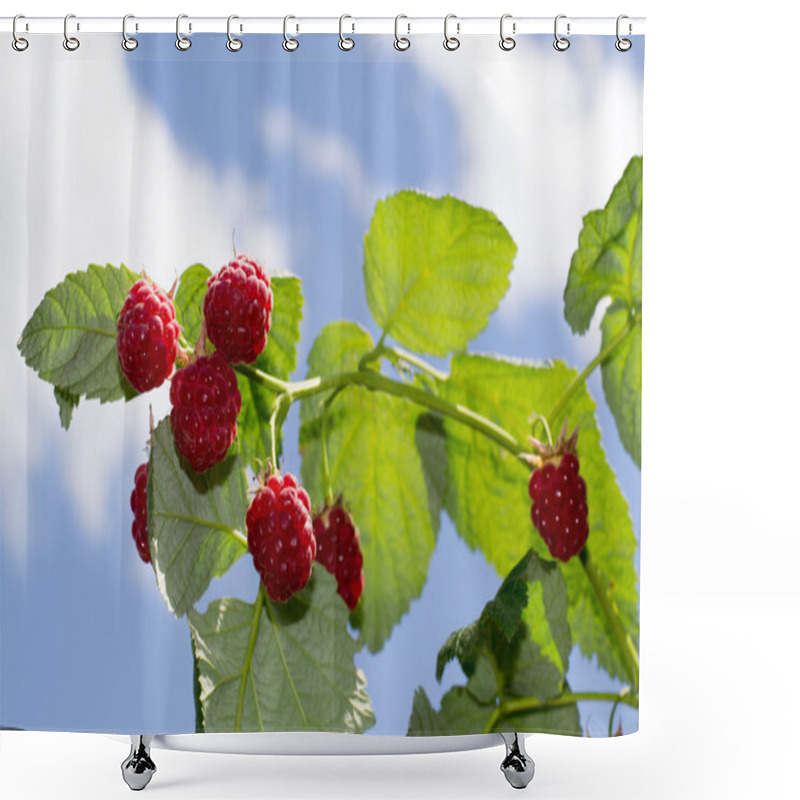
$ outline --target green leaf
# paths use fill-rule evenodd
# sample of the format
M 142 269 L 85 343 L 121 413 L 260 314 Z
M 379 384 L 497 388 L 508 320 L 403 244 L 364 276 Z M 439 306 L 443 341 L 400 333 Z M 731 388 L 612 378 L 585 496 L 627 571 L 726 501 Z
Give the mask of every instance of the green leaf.
M 549 560 L 547 548 L 531 522 L 528 489 L 529 472 L 519 460 L 467 426 L 446 419 L 448 469 L 446 507 L 460 535 L 472 549 L 480 549 L 502 576 L 507 574 L 530 546 Z M 595 418 L 595 405 L 584 386 L 576 392 L 557 418 L 549 419 L 551 430 L 558 431 L 567 415 L 571 429 L 578 426 L 578 450 L 581 474 L 586 482 L 589 513 L 589 549 L 621 614 L 622 626 L 638 641 L 638 603 L 637 578 L 633 562 L 636 543 L 627 503 L 606 460 Z M 443 395 L 452 402 L 462 404 L 496 422 L 523 443 L 530 432 L 528 420 L 533 411 L 547 416 L 577 373 L 560 362 L 545 364 L 516 362 L 488 356 L 460 355 L 453 358 L 451 378 L 440 386 Z M 574 640 L 586 656 L 597 655 L 600 666 L 615 677 L 627 680 L 627 674 L 603 613 L 578 558 L 560 567 L 566 579 L 569 599 L 569 620 Z
M 354 371 L 358 368 L 359 358 L 373 348 L 373 342 L 369 332 L 354 322 L 343 320 L 327 324 L 314 341 L 308 357 L 308 377 Z M 301 400 L 301 422 L 309 422 L 317 418 L 325 401 L 330 397 L 331 392 L 325 392 Z
M 220 577 L 247 551 L 246 534 L 242 532 L 248 503 L 246 470 L 242 458 L 232 450 L 224 461 L 198 476 L 182 461 L 175 447 L 169 417 L 157 425 L 153 438 L 148 484 L 148 511 L 150 550 L 159 588 L 168 607 L 177 617 L 187 613 L 207 589 L 213 577 Z
M 408 736 L 450 735 L 483 733 L 494 708 L 494 704 L 478 702 L 463 686 L 454 686 L 442 698 L 441 709 L 437 712 L 432 706 L 423 687 L 419 687 L 415 692 L 408 732 Z
M 277 276 L 269 279 L 274 299 L 270 331 L 265 349 L 257 358 L 253 366 L 269 375 L 287 381 L 296 366 L 297 345 L 300 338 L 300 324 L 303 314 L 302 281 L 295 276 Z M 271 454 L 271 441 L 269 423 L 275 395 L 260 384 L 250 380 L 244 375 L 236 374 L 242 399 L 242 409 L 237 422 L 241 452 L 246 461 L 258 458 L 264 460 Z M 280 434 L 278 434 L 277 451 L 281 451 Z
M 78 406 L 80 398 L 57 386 L 54 386 L 54 395 L 59 407 L 59 414 L 62 427 L 67 431 L 71 423 L 72 416 L 74 409 Z
M 472 674 L 475 666 L 475 661 L 473 657 L 478 652 L 478 645 L 480 638 L 479 619 L 468 625 L 452 632 L 437 654 L 436 675 L 437 681 L 441 681 L 445 667 L 450 661 L 455 659 L 459 661 L 468 676 Z
M 642 369 L 641 353 L 642 339 L 642 323 L 640 314 L 635 320 L 630 331 L 602 364 L 602 378 L 605 397 L 614 417 L 622 443 L 637 465 L 641 467 L 641 403 Z M 604 351 L 631 320 L 630 310 L 618 300 L 607 310 L 602 323 L 602 347 Z
M 178 320 L 182 327 L 184 336 L 189 344 L 194 344 L 200 335 L 203 319 L 203 303 L 207 290 L 207 281 L 211 276 L 211 271 L 202 264 L 198 263 L 189 267 L 181 274 L 174 300 Z
M 602 322 L 602 348 L 606 350 L 627 325 L 631 325 L 629 332 L 613 349 L 602 365 L 604 394 L 615 419 L 623 445 L 639 467 L 641 462 L 641 322 L 642 298 L 642 157 L 633 157 L 629 163 L 621 179 L 615 187 L 605 208 L 586 215 L 579 239 L 579 248 L 573 255 L 564 296 L 566 318 L 575 333 L 583 333 L 587 330 L 599 301 L 609 296 L 613 301 Z
M 381 329 L 414 352 L 442 356 L 465 347 L 485 326 L 509 287 L 509 275 L 516 252 L 516 246 L 505 228 L 493 213 L 448 196 L 436 199 L 407 189 L 378 202 L 364 243 L 364 277 L 368 303 L 374 319 Z
M 297 346 L 300 339 L 300 324 L 302 320 L 304 302 L 301 279 L 295 276 L 275 276 L 270 278 L 270 284 L 273 295 L 273 310 L 271 316 L 271 325 L 267 345 L 256 363 L 258 368 L 275 377 L 287 380 L 296 368 Z
M 316 565 L 308 585 L 286 603 L 274 603 L 265 597 L 261 587 L 255 605 L 231 597 L 213 601 L 204 614 L 189 610 L 189 621 L 199 664 L 202 708 L 205 732 L 264 731 L 328 731 L 358 733 L 373 726 L 374 718 L 363 673 L 354 667 L 354 655 L 360 648 L 347 631 L 347 608 L 338 596 L 335 578 Z
M 434 710 L 423 688 L 418 688 L 415 693 L 408 733 L 409 736 L 464 735 L 483 733 L 495 709 L 495 703 L 480 703 L 465 687 L 457 686 L 450 689 L 443 697 L 440 712 Z M 492 730 L 507 732 L 536 732 L 581 735 L 580 722 L 576 704 L 545 709 L 515 715 L 503 721 Z
M 69 274 L 63 281 L 47 292 L 25 327 L 17 345 L 27 364 L 38 373 L 39 377 L 56 387 L 62 425 L 68 426 L 75 403 L 68 399 L 82 396 L 106 402 L 136 396 L 136 392 L 123 376 L 119 366 L 116 346 L 117 318 L 129 290 L 138 277 L 125 266 L 99 265 L 91 264 L 86 270 Z
M 615 187 L 605 208 L 591 212 L 584 218 L 578 248 L 572 258 L 567 285 L 564 293 L 565 317 L 574 332 L 583 334 L 588 328 L 598 302 L 605 297 L 622 301 L 631 312 L 640 312 L 642 296 L 642 157 L 633 157 L 628 165 L 622 177 Z
M 562 688 L 572 642 L 567 617 L 567 595 L 563 576 L 555 563 L 540 559 L 533 550 L 529 550 L 504 580 L 495 597 L 487 603 L 478 621 L 451 635 L 438 654 L 436 676 L 441 679 L 446 661 L 456 657 L 469 681 L 467 687 L 482 701 L 494 695 L 534 696 L 543 701 L 556 696 Z
M 364 565 L 365 587 L 360 604 L 351 618 L 373 653 L 379 650 L 425 584 L 429 562 L 435 543 L 441 509 L 434 491 L 429 493 L 427 476 L 417 446 L 418 435 L 425 438 L 428 432 L 418 430 L 420 408 L 408 401 L 353 385 L 338 393 L 327 413 L 327 447 L 333 496 L 341 495 L 360 533 Z M 309 377 L 355 369 L 361 356 L 373 348 L 370 335 L 352 322 L 338 322 L 325 326 L 309 353 Z M 318 506 L 324 502 L 325 486 L 321 445 L 322 423 L 320 402 L 331 394 L 306 399 L 301 407 L 302 482 Z

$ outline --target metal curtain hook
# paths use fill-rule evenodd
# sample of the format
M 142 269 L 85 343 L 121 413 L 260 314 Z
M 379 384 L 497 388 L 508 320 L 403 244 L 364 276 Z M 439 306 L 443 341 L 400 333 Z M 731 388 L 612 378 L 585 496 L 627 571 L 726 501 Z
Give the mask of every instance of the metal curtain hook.
M 448 32 L 449 19 L 457 19 L 456 14 L 447 14 L 444 20 L 444 40 L 443 45 L 446 50 L 451 51 L 457 50 L 460 46 L 460 40 L 455 36 L 450 36 Z M 456 22 L 456 33 L 460 33 L 460 23 Z
M 74 19 L 77 15 L 73 14 L 67 14 L 64 19 L 64 36 L 63 47 L 70 52 L 77 50 L 80 45 L 80 41 L 75 37 L 69 35 L 68 28 L 68 23 L 70 19 Z M 76 29 L 79 30 L 79 24 Z
M 180 29 L 181 20 L 188 18 L 188 14 L 179 14 L 176 19 L 176 40 L 175 44 L 176 48 L 182 51 L 186 51 L 191 47 L 192 43 L 191 39 L 182 35 Z
M 353 50 L 355 43 L 353 39 L 348 37 L 345 37 L 343 33 L 343 24 L 345 19 L 353 19 L 349 14 L 343 14 L 339 20 L 339 40 L 338 45 L 341 50 L 346 51 Z M 353 32 L 355 29 L 355 25 L 351 23 Z
M 570 40 L 559 35 L 558 28 L 559 20 L 568 18 L 564 14 L 560 14 L 555 17 L 554 28 L 554 34 L 555 38 L 554 45 L 555 49 L 561 52 L 566 51 L 570 45 Z M 567 26 L 567 34 L 570 34 L 570 24 L 568 21 Z
M 283 30 L 283 34 L 284 40 L 282 44 L 283 49 L 289 52 L 293 52 L 299 48 L 299 39 L 288 36 L 288 24 L 289 20 L 293 20 L 297 18 L 291 14 L 284 17 Z M 299 25 L 296 26 L 296 31 L 299 31 Z
M 512 51 L 516 45 L 516 42 L 514 38 L 510 36 L 505 36 L 504 29 L 505 20 L 513 18 L 511 14 L 503 14 L 500 19 L 500 39 L 499 46 L 503 51 Z M 512 23 L 512 32 L 516 33 L 516 27 L 515 23 Z
M 621 15 L 617 18 L 616 27 L 616 39 L 615 46 L 618 51 L 625 52 L 631 49 L 632 43 L 630 39 L 622 38 L 620 34 L 620 24 L 623 19 L 629 19 L 627 15 Z M 628 30 L 629 36 L 632 31 L 632 27 L 630 23 L 628 25 Z
M 22 52 L 28 48 L 29 44 L 27 39 L 19 36 L 17 32 L 17 21 L 20 19 L 25 19 L 25 15 L 18 14 L 13 18 L 12 29 L 12 46 L 15 51 Z
M 226 46 L 229 51 L 236 52 L 242 48 L 243 44 L 242 40 L 232 36 L 231 29 L 231 21 L 240 18 L 236 15 L 232 15 L 228 17 L 227 26 L 227 39 Z
M 123 17 L 122 26 L 122 40 L 121 44 L 122 48 L 129 52 L 135 50 L 138 46 L 138 41 L 136 38 L 127 36 L 127 20 L 136 18 L 131 14 L 127 14 Z
M 407 19 L 406 15 L 402 14 L 395 17 L 395 36 L 394 47 L 399 51 L 406 51 L 411 45 L 410 39 L 405 37 L 400 37 L 399 32 L 399 21 L 402 19 Z M 407 33 L 410 34 L 410 23 L 407 23 Z

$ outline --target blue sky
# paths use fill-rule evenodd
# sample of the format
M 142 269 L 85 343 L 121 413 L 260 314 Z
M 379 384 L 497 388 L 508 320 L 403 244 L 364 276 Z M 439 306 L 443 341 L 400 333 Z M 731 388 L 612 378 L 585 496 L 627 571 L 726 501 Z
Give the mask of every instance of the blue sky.
M 404 187 L 459 196 L 496 211 L 521 247 L 509 295 L 471 349 L 527 358 L 558 357 L 580 367 L 596 352 L 597 337 L 574 338 L 563 320 L 560 294 L 583 214 L 602 204 L 631 154 L 642 151 L 639 109 L 630 107 L 622 120 L 597 107 L 599 94 L 586 91 L 585 76 L 605 68 L 613 77 L 610 104 L 641 91 L 643 47 L 620 59 L 608 37 L 575 38 L 568 54 L 554 53 L 549 36 L 520 42 L 514 56 L 520 65 L 514 73 L 494 42 L 470 61 L 467 43 L 457 55 L 418 41 L 409 53 L 397 53 L 385 37 L 359 37 L 354 52 L 341 54 L 331 36 L 307 36 L 292 56 L 281 51 L 278 36 L 251 37 L 240 54 L 227 53 L 221 37 L 198 37 L 190 52 L 178 53 L 171 37 L 141 37 L 139 49 L 131 54 L 109 50 L 107 69 L 126 86 L 124 101 L 142 127 L 131 146 L 138 158 L 125 173 L 133 199 L 111 210 L 92 206 L 126 230 L 136 247 L 111 242 L 91 260 L 122 260 L 165 277 L 197 260 L 215 269 L 235 227 L 237 248 L 303 278 L 306 304 L 298 362 L 300 376 L 314 336 L 330 320 L 349 317 L 374 330 L 365 301 L 361 271 L 363 238 L 376 199 Z M 186 621 L 172 618 L 130 539 L 129 495 L 135 466 L 142 461 L 144 398 L 121 411 L 86 403 L 78 409 L 74 432 L 58 431 L 54 401 L 40 418 L 28 417 L 26 435 L 33 442 L 39 425 L 47 429 L 47 457 L 31 458 L 26 476 L 24 559 L 11 550 L 13 485 L 4 476 L 0 499 L 0 603 L 0 718 L 4 724 L 43 729 L 180 732 L 193 729 L 189 635 Z M 376 733 L 404 733 L 416 685 L 423 684 L 435 704 L 446 688 L 463 678 L 451 664 L 440 687 L 433 676 L 436 651 L 451 631 L 475 619 L 501 580 L 480 555 L 467 550 L 444 515 L 426 588 L 380 654 L 359 653 L 378 721 Z M 75 443 L 92 418 L 116 421 L 117 446 L 91 500 L 103 532 L 88 539 L 82 532 L 85 522 L 65 472 L 93 461 L 92 442 Z M 180 242 L 183 261 L 173 265 L 143 244 L 157 239 L 155 223 L 147 221 L 148 192 L 181 192 L 180 181 L 204 180 L 213 201 L 188 193 L 167 234 Z M 596 374 L 590 382 L 607 451 L 639 532 L 639 473 L 621 447 Z M 258 580 L 247 556 L 211 588 L 206 599 L 230 594 L 253 598 Z M 603 689 L 616 685 L 574 652 L 569 677 L 573 689 Z M 205 250 L 208 234 L 196 235 L 214 212 L 214 187 L 219 187 L 222 241 Z M 603 736 L 609 708 L 600 704 L 581 709 L 584 728 Z M 35 378 L 15 368 L 22 396 L 42 397 Z M 112 157 L 98 168 L 98 182 L 118 183 Z M 109 113 L 104 133 L 112 140 L 127 135 Z M 4 394 L 2 428 L 4 444 L 14 423 Z M 24 304 L 28 316 L 42 294 L 33 280 Z M 15 342 L 19 332 L 4 312 L 2 340 Z M 446 589 L 454 571 L 470 589 L 459 595 Z M 285 442 L 297 442 L 297 410 L 288 419 Z M 637 727 L 636 713 L 626 708 L 620 713 L 626 732 Z M 299 470 L 296 447 L 288 446 L 284 469 Z M 3 375 L 15 355 L 3 349 Z M 4 467 L 10 470 L 11 448 L 3 446 Z M 576 207 L 567 198 L 570 189 L 580 189 Z M 4 256 L 3 286 L 9 282 Z M 184 172 L 168 173 L 178 162 Z

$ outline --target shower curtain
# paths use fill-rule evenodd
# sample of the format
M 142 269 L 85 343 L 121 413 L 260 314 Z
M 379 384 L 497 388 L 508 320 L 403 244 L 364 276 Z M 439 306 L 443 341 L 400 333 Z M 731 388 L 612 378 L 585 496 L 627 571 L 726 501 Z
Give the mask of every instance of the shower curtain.
M 30 33 L 26 50 L 2 40 L 1 434 L 0 543 L 0 724 L 25 729 L 138 733 L 320 731 L 411 736 L 529 730 L 599 737 L 638 729 L 638 625 L 642 300 L 642 37 L 619 49 L 612 24 L 606 35 L 573 36 L 567 49 L 548 36 L 449 35 L 400 37 L 372 34 L 249 35 L 197 34 L 185 50 L 172 34 L 138 34 L 138 46 L 120 47 L 120 34 L 78 34 L 79 48 L 65 47 L 62 35 Z

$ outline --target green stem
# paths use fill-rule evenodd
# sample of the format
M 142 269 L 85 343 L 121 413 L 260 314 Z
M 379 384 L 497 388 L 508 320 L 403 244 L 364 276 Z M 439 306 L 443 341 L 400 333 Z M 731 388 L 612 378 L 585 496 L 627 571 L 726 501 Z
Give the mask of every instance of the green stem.
M 437 369 L 424 360 L 414 354 L 397 347 L 391 347 L 383 346 L 382 352 L 400 361 L 402 361 L 426 373 L 437 380 L 444 381 L 450 378 L 448 374 Z
M 553 441 L 550 429 L 547 418 L 533 411 L 529 420 L 534 423 L 537 422 L 541 422 L 545 430 L 547 436 L 548 444 L 552 449 L 553 445 Z M 534 427 L 534 433 L 535 431 L 535 425 Z
M 588 547 L 584 547 L 579 557 L 589 581 L 593 589 L 611 630 L 612 636 L 616 644 L 631 682 L 634 693 L 638 694 L 639 684 L 639 656 L 635 645 L 630 636 L 624 629 L 620 620 L 619 610 L 608 592 L 607 582 L 603 579 L 596 565 L 592 559 Z
M 259 583 L 259 588 L 256 600 L 254 604 L 254 610 L 251 625 L 250 635 L 243 668 L 236 709 L 235 725 L 234 730 L 237 732 L 241 731 L 245 694 L 258 632 L 260 624 L 261 614 L 264 603 L 264 587 L 262 583 Z
M 369 370 L 362 370 L 317 377 L 303 381 L 289 383 L 275 378 L 249 365 L 237 364 L 235 369 L 273 392 L 285 394 L 287 404 L 321 393 L 350 385 L 359 385 L 409 400 L 469 426 L 518 457 L 524 450 L 515 437 L 493 422 L 464 406 L 453 403 L 424 391 L 414 386 L 396 381 L 380 373 Z
M 620 693 L 606 692 L 565 692 L 558 696 L 546 701 L 542 701 L 535 697 L 511 698 L 499 704 L 493 712 L 484 729 L 484 733 L 492 733 L 501 721 L 515 714 L 530 712 L 542 711 L 574 704 L 583 701 L 594 701 L 623 702 L 634 708 L 638 708 L 638 697 L 631 693 L 629 688 L 625 688 Z
M 384 346 L 384 342 L 387 334 L 383 332 L 379 340 L 375 346 L 361 357 L 358 364 L 358 369 L 361 370 L 365 369 L 371 363 L 380 359 L 382 355 L 386 352 L 386 348 Z
M 608 736 L 610 739 L 613 735 L 613 722 L 615 713 L 618 706 L 621 701 L 620 699 L 617 699 L 612 706 L 609 718 L 608 731 Z
M 239 363 L 234 365 L 234 370 L 239 373 L 260 384 L 275 394 L 288 394 L 294 384 L 274 377 L 248 364 Z
M 555 421 L 560 414 L 596 367 L 604 362 L 625 339 L 638 321 L 638 317 L 630 317 L 624 326 L 612 339 L 608 344 L 584 369 L 567 387 L 546 416 L 551 422 Z

